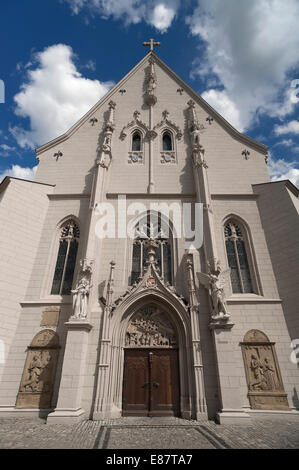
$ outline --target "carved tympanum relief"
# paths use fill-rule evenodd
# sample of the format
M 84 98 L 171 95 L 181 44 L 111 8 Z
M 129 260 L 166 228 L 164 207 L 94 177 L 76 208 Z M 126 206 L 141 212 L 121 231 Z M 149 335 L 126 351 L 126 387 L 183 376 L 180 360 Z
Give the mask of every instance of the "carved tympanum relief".
M 171 323 L 168 318 L 168 315 L 157 306 L 149 306 L 141 309 L 133 316 L 129 323 L 126 334 L 125 345 L 127 347 L 155 347 L 164 348 L 175 347 L 177 343 L 175 331 Z
M 50 408 L 54 382 L 55 378 L 57 361 L 59 350 L 59 346 L 58 335 L 52 330 L 46 330 L 42 331 L 36 335 L 29 346 L 23 374 L 17 399 L 16 408 Z
M 285 392 L 274 347 L 274 343 L 270 342 L 266 335 L 258 330 L 251 330 L 244 336 L 244 341 L 241 345 L 243 354 L 248 388 L 248 395 L 251 407 L 257 409 L 288 409 L 287 395 Z

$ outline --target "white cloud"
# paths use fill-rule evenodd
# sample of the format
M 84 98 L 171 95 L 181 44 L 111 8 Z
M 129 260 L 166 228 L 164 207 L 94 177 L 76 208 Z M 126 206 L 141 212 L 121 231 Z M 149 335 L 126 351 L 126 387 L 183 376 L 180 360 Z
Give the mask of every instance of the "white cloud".
M 276 125 L 274 128 L 274 132 L 277 134 L 275 135 L 290 134 L 299 134 L 299 121 L 294 120 L 284 125 Z
M 278 146 L 292 147 L 294 144 L 293 140 L 291 139 L 284 139 L 278 142 L 274 145 L 273 146 L 273 147 Z
M 36 174 L 37 165 L 32 168 L 26 167 L 22 167 L 18 165 L 12 165 L 12 167 L 5 170 L 1 173 L 0 174 L 0 182 L 2 182 L 3 178 L 6 176 L 10 176 L 23 179 L 30 180 L 34 180 L 35 172 Z
M 78 14 L 83 11 L 87 11 L 92 15 L 98 15 L 102 18 L 107 19 L 111 17 L 116 20 L 121 20 L 127 25 L 140 23 L 142 20 L 155 27 L 160 33 L 164 33 L 170 26 L 180 6 L 180 0 L 63 0 L 69 4 L 73 14 Z
M 63 44 L 58 44 L 49 47 L 35 55 L 38 63 L 36 68 L 28 70 L 28 81 L 21 85 L 21 91 L 14 98 L 17 105 L 14 113 L 21 117 L 30 119 L 30 130 L 26 130 L 19 126 L 9 129 L 20 146 L 32 148 L 59 136 L 67 130 L 93 106 L 112 86 L 112 82 L 102 82 L 85 78 L 77 70 L 72 49 L 68 46 Z
M 290 0 L 286 3 L 279 0 L 253 0 L 249 1 L 231 0 L 198 0 L 198 5 L 191 16 L 187 18 L 191 33 L 200 37 L 205 43 L 205 53 L 200 62 L 194 63 L 193 75 L 197 73 L 202 76 L 213 74 L 220 80 L 229 99 L 239 111 L 241 124 L 247 128 L 255 121 L 258 112 L 266 112 L 273 116 L 282 117 L 293 111 L 296 105 L 289 90 L 291 83 L 287 78 L 287 73 L 298 64 L 299 37 L 298 32 L 299 0 Z
M 162 3 L 161 3 L 157 5 L 156 5 L 150 17 L 150 23 L 158 29 L 162 33 L 166 32 L 167 30 L 170 26 L 174 18 L 176 13 L 175 9 Z
M 270 174 L 272 182 L 289 179 L 295 186 L 299 188 L 299 162 L 288 162 L 283 159 L 274 160 L 270 155 L 268 163 L 268 167 Z
M 201 96 L 228 121 L 228 122 L 241 131 L 243 131 L 244 126 L 241 120 L 240 112 L 233 101 L 229 97 L 225 91 L 221 91 L 212 89 L 203 93 Z
M 96 70 L 96 65 L 95 61 L 94 61 L 90 59 L 82 68 L 84 68 L 94 71 Z
M 9 156 L 12 152 L 16 151 L 16 147 L 7 145 L 8 144 L 1 144 L 0 147 L 0 155 L 1 157 L 5 157 Z

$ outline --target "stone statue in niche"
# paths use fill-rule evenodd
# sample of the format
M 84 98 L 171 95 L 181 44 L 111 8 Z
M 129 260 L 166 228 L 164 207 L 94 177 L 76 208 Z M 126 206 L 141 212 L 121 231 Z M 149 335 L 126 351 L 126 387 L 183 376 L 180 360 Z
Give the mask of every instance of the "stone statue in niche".
M 70 292 L 73 294 L 73 313 L 72 318 L 79 319 L 86 319 L 88 311 L 88 298 L 91 286 L 91 285 L 88 279 L 82 278 L 78 283 L 75 289 Z
M 58 336 L 53 330 L 44 330 L 37 334 L 29 346 L 23 374 L 17 399 L 16 408 L 50 408 L 53 388 L 56 372 L 56 367 L 59 349 Z
M 90 290 L 92 286 L 91 279 L 92 274 L 93 260 L 83 259 L 80 262 L 80 270 L 76 287 L 71 291 L 73 298 L 73 313 L 70 320 L 86 320 L 88 313 L 88 301 Z
M 163 312 L 157 307 L 146 307 L 137 312 L 130 321 L 126 332 L 125 345 L 127 347 L 172 347 L 176 346 L 176 335 L 172 325 L 167 318 L 167 314 Z
M 230 273 L 230 269 L 226 269 L 225 271 L 222 271 L 219 262 L 216 263 L 216 267 L 213 271 L 208 262 L 208 274 L 198 272 L 199 282 L 204 285 L 205 288 L 209 290 L 212 306 L 212 312 L 211 319 L 214 321 L 227 321 L 230 317 L 227 307 L 225 296 L 224 288 L 228 281 Z
M 283 384 L 275 351 L 274 343 L 271 343 L 265 334 L 257 330 L 251 330 L 245 335 L 244 340 L 241 344 L 245 368 L 248 387 L 248 396 L 251 407 L 257 409 L 289 409 L 288 405 L 287 396 L 284 390 Z

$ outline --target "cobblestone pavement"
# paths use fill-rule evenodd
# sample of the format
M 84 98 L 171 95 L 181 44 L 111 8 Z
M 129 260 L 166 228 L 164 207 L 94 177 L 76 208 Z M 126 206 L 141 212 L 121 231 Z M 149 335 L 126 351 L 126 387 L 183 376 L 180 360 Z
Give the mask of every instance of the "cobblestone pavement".
M 122 418 L 117 420 L 93 421 L 86 420 L 74 425 L 67 425 L 57 424 L 47 425 L 44 420 L 34 420 L 15 418 L 0 418 L 0 449 L 101 449 L 214 449 L 259 448 L 270 449 L 281 448 L 286 449 L 299 448 L 299 420 L 290 420 L 286 418 L 262 419 L 254 420 L 252 425 L 218 425 L 211 421 L 189 421 L 176 418 Z

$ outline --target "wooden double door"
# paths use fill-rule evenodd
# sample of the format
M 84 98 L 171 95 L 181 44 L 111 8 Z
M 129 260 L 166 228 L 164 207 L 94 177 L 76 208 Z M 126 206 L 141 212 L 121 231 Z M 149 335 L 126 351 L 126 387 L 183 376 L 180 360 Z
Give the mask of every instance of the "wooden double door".
M 179 416 L 180 412 L 179 366 L 177 349 L 152 349 L 148 348 L 139 349 L 136 348 L 132 349 L 125 349 L 123 389 L 123 416 Z

